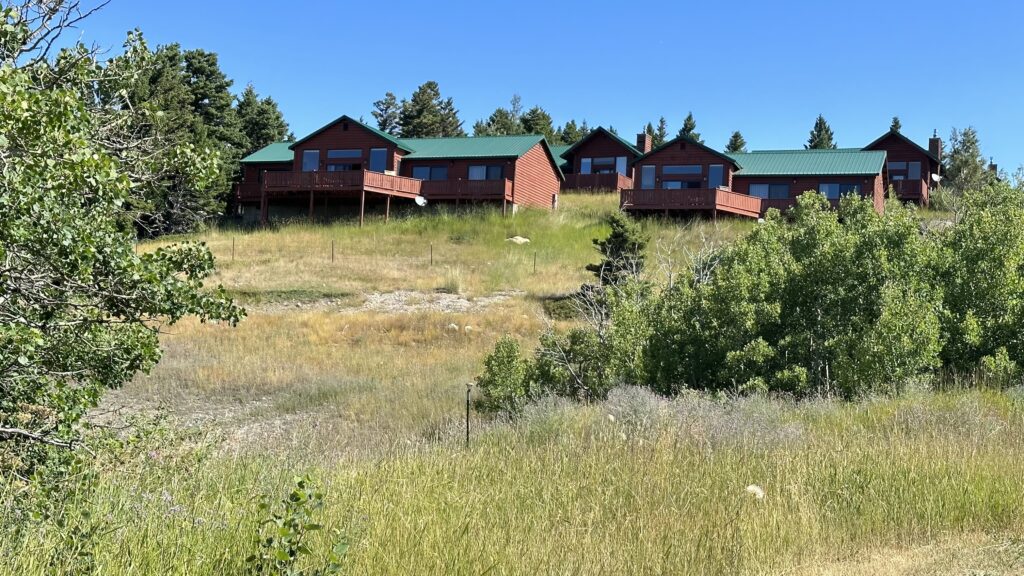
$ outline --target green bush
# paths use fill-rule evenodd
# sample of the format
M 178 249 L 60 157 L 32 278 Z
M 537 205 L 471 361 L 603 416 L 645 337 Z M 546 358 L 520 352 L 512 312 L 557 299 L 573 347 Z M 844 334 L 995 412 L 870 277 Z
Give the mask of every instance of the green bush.
M 481 395 L 476 403 L 477 409 L 484 412 L 513 414 L 518 412 L 526 401 L 531 398 L 529 364 L 522 356 L 518 342 L 512 336 L 505 336 L 498 341 L 493 352 L 484 360 L 484 372 L 476 380 Z

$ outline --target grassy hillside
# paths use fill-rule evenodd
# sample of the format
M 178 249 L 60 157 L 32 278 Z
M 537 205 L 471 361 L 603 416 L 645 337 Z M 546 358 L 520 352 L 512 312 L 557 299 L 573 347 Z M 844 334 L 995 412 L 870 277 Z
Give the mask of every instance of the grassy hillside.
M 249 316 L 238 328 L 185 322 L 163 337 L 167 355 L 153 373 L 110 395 L 104 408 L 170 414 L 170 423 L 106 466 L 95 495 L 80 505 L 104 523 L 90 551 L 103 574 L 221 574 L 242 572 L 260 519 L 260 496 L 284 497 L 294 475 L 310 472 L 326 492 L 326 505 L 315 520 L 343 532 L 350 544 L 345 568 L 355 574 L 641 574 L 647 573 L 792 574 L 1007 574 L 1024 572 L 1024 395 L 998 392 L 921 393 L 849 403 L 713 398 L 693 395 L 667 401 L 640 390 L 618 390 L 604 403 L 584 407 L 547 402 L 512 424 L 473 418 L 471 446 L 463 445 L 465 386 L 480 370 L 481 359 L 506 332 L 530 343 L 552 321 L 543 314 L 543 299 L 573 290 L 588 278 L 582 266 L 596 259 L 590 240 L 605 233 L 600 217 L 616 207 L 609 196 L 566 196 L 559 213 L 525 212 L 507 220 L 494 211 L 457 212 L 443 209 L 370 224 L 290 225 L 264 231 L 215 230 L 198 236 L 217 254 L 220 281 L 249 305 Z M 703 242 L 727 242 L 754 224 L 731 220 L 687 222 L 650 218 L 642 223 L 651 234 L 652 275 L 666 275 Z M 45 525 L 25 540 L 0 539 L 0 575 L 54 573 L 50 560 L 68 555 L 61 531 Z M 505 241 L 514 234 L 530 238 L 523 246 Z M 326 532 L 312 542 L 316 551 L 326 548 Z M 753 483 L 765 490 L 762 499 L 745 490 Z

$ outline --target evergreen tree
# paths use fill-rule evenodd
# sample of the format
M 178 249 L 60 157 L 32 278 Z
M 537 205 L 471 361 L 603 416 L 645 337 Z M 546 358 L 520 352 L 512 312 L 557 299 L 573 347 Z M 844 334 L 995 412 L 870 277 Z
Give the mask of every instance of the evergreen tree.
M 289 135 L 289 129 L 275 101 L 271 97 L 260 98 L 252 85 L 249 84 L 237 102 L 236 109 L 247 144 L 243 152 L 246 155 L 271 143 L 287 139 Z
M 580 141 L 588 133 L 579 128 L 574 120 L 568 120 L 559 131 L 560 141 L 567 145 L 572 145 Z
M 961 194 L 972 191 L 976 191 L 993 181 L 992 173 L 988 170 L 986 161 L 980 149 L 980 144 L 977 132 L 972 126 L 960 131 L 954 128 L 951 134 L 949 144 L 949 153 L 945 155 L 943 168 L 944 172 L 943 187 L 951 189 L 955 194 Z
M 401 107 L 395 94 L 389 91 L 385 95 L 381 100 L 377 100 L 373 104 L 374 109 L 371 113 L 376 120 L 378 129 L 392 135 L 397 135 L 399 131 L 399 116 Z
M 522 115 L 521 122 L 525 133 L 530 134 L 538 134 L 542 135 L 547 139 L 549 143 L 557 143 L 556 133 L 551 116 L 541 106 L 535 106 Z
M 818 115 L 813 128 L 810 132 L 810 136 L 804 149 L 837 149 L 832 130 L 822 115 Z
M 485 121 L 479 121 L 474 124 L 473 130 L 474 136 L 486 136 L 517 135 L 527 133 L 522 123 L 521 102 L 519 95 L 514 95 L 511 100 L 509 109 L 498 107 Z
M 660 116 L 657 127 L 654 133 L 654 136 L 652 140 L 652 146 L 657 147 L 663 145 L 667 140 L 668 133 L 667 122 L 664 116 Z
M 649 121 L 644 128 L 643 133 L 650 137 L 652 142 L 655 136 L 655 132 L 653 124 Z
M 594 274 L 604 286 L 620 284 L 630 277 L 638 275 L 643 269 L 648 238 L 637 223 L 624 213 L 615 211 L 608 216 L 606 222 L 612 229 L 607 239 L 593 239 L 594 246 L 602 256 L 602 262 L 587 265 L 586 269 Z
M 219 67 L 218 56 L 214 53 L 198 49 L 186 51 L 184 55 L 186 81 L 191 97 L 192 108 L 209 131 L 212 138 L 224 146 L 234 156 L 238 156 L 245 143 L 240 121 L 233 107 L 234 97 L 230 91 L 232 83 Z
M 398 122 L 401 136 L 409 138 L 422 137 L 465 136 L 464 131 L 452 98 L 443 99 L 436 81 L 428 81 L 417 88 L 410 99 L 402 101 Z
M 726 147 L 725 151 L 732 153 L 743 153 L 747 152 L 745 139 L 743 137 L 740 131 L 734 131 L 731 136 Z
M 686 137 L 697 142 L 702 144 L 704 143 L 699 132 L 696 131 L 696 123 L 691 111 L 684 120 L 683 126 L 682 126 L 677 135 L 678 136 Z
M 487 136 L 516 135 L 525 133 L 524 128 L 519 118 L 515 117 L 510 109 L 502 108 L 498 108 L 485 120 L 477 121 L 473 127 L 473 132 L 474 136 Z
M 614 135 L 618 136 L 618 132 L 614 127 L 614 126 L 609 125 L 608 129 L 608 132 Z
M 901 124 L 900 120 L 898 116 L 893 116 L 890 128 L 890 132 L 901 133 Z

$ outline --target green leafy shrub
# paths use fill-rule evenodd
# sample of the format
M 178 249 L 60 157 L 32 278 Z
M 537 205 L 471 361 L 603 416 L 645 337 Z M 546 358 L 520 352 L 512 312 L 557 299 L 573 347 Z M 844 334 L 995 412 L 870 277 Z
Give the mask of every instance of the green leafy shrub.
M 530 366 L 528 361 L 522 357 L 518 342 L 512 336 L 505 336 L 498 341 L 493 352 L 484 361 L 484 371 L 477 379 L 476 383 L 481 395 L 475 405 L 482 412 L 515 414 L 531 398 L 530 377 Z
M 311 534 L 321 530 L 322 526 L 314 522 L 313 517 L 323 506 L 323 494 L 315 489 L 309 476 L 295 477 L 293 490 L 275 506 L 268 498 L 261 502 L 260 510 L 268 515 L 261 524 L 254 543 L 257 551 L 245 559 L 252 574 L 260 576 L 320 576 L 340 573 L 344 556 L 349 546 L 339 533 L 335 532 L 336 542 L 319 567 L 303 568 L 300 563 L 302 559 L 314 560 L 314 554 L 308 543 Z

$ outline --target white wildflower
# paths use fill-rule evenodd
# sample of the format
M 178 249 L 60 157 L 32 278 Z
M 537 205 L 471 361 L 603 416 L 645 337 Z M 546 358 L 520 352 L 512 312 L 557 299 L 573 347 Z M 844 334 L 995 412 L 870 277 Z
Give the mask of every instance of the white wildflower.
M 764 498 L 765 494 L 764 490 L 759 486 L 755 484 L 751 484 L 745 488 L 746 492 L 752 495 L 759 500 Z

